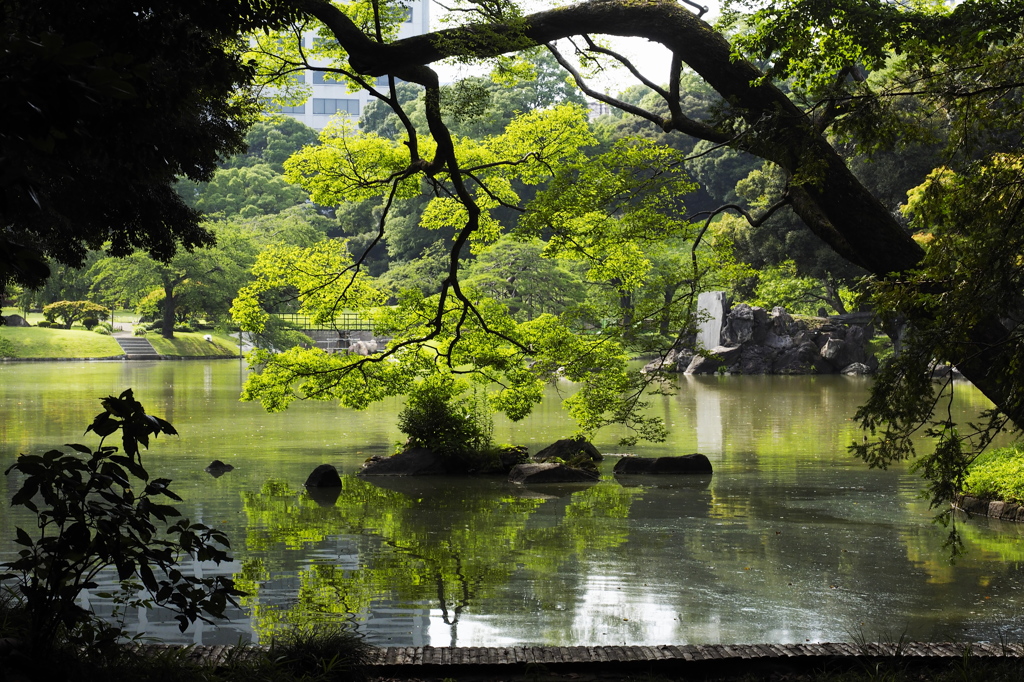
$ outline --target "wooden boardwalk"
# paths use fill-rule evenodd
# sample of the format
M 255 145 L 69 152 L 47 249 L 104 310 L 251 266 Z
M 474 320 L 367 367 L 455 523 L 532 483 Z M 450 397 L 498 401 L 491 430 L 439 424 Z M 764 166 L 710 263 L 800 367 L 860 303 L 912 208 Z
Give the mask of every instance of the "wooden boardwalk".
M 394 647 L 375 649 L 369 662 L 373 674 L 395 673 L 399 670 L 429 674 L 430 668 L 446 667 L 446 676 L 499 667 L 526 667 L 542 665 L 549 669 L 567 666 L 635 666 L 672 667 L 678 665 L 718 663 L 766 663 L 774 659 L 779 663 L 810 663 L 848 659 L 962 659 L 969 647 L 971 657 L 986 657 L 1024 658 L 1024 644 L 958 643 L 914 643 L 867 643 L 863 644 L 831 643 L 728 645 L 597 646 L 543 647 Z M 230 646 L 195 646 L 189 648 L 189 657 L 214 664 L 221 663 L 240 653 Z M 152 649 L 173 648 L 168 645 L 155 645 Z

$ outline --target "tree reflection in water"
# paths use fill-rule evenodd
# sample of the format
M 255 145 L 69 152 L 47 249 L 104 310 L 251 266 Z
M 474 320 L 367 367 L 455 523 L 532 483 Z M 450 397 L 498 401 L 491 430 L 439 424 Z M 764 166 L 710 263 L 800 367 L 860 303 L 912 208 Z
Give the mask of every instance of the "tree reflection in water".
M 409 606 L 431 604 L 451 631 L 451 645 L 456 645 L 460 615 L 478 599 L 494 597 L 519 571 L 534 579 L 540 601 L 564 603 L 572 593 L 545 594 L 546 578 L 587 555 L 623 545 L 628 537 L 627 519 L 631 505 L 645 494 L 643 488 L 604 483 L 584 489 L 555 489 L 538 493 L 485 479 L 391 478 L 372 481 L 344 475 L 337 501 L 317 500 L 277 479 L 267 480 L 259 492 L 242 494 L 247 521 L 246 559 L 236 579 L 240 588 L 250 593 L 242 602 L 250 609 L 253 627 L 261 641 L 268 641 L 281 627 L 306 626 L 333 620 L 366 617 L 374 603 L 389 602 Z M 285 599 L 268 594 L 268 587 L 283 573 L 298 574 L 297 594 Z M 296 555 L 281 550 L 305 549 L 310 557 L 303 566 L 290 566 Z M 331 539 L 340 550 L 331 555 L 325 549 Z

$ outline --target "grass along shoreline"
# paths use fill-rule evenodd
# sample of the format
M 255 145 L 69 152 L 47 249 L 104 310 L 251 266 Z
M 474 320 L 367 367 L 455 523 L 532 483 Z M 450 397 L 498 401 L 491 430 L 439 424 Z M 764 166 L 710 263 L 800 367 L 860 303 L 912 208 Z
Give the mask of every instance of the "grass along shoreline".
M 0 358 L 11 360 L 115 359 L 124 356 L 124 352 L 113 336 L 100 334 L 83 329 L 56 329 L 52 328 L 0 326 Z M 225 334 L 210 331 L 211 341 L 205 341 L 206 332 L 176 332 L 173 339 L 165 339 L 158 334 L 148 334 L 144 337 L 152 344 L 157 353 L 170 357 L 230 358 L 238 356 L 238 346 L 235 340 Z

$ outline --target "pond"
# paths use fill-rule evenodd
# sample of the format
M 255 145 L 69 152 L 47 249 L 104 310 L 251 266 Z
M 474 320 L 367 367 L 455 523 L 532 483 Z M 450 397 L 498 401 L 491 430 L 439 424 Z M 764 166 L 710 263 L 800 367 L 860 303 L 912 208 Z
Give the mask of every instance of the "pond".
M 934 524 L 918 478 L 903 470 L 871 471 L 845 451 L 859 434 L 851 417 L 866 395 L 869 380 L 845 377 L 684 377 L 675 396 L 653 396 L 651 409 L 663 415 L 673 431 L 667 443 L 638 446 L 631 451 L 648 456 L 704 452 L 716 468 L 712 478 L 614 479 L 614 456 L 605 458 L 601 483 L 582 490 L 518 489 L 499 479 L 360 479 L 353 475 L 368 456 L 390 452 L 401 436 L 394 425 L 400 402 L 389 402 L 360 413 L 323 403 L 298 403 L 279 415 L 236 400 L 246 369 L 237 361 L 48 363 L 0 364 L 0 462 L 5 470 L 19 451 L 38 453 L 65 442 L 96 443 L 82 431 L 99 409 L 98 398 L 131 387 L 149 412 L 173 422 L 181 436 L 158 439 L 144 457 L 151 474 L 172 478 L 186 516 L 227 530 L 233 544 L 231 564 L 187 566 L 189 571 L 232 575 L 249 594 L 228 621 L 179 632 L 170 614 L 157 610 L 126 613 L 126 629 L 170 642 L 234 644 L 241 640 L 267 641 L 283 626 L 350 621 L 374 644 L 391 646 L 610 645 L 832 641 L 907 635 L 919 640 L 1020 640 L 1024 582 L 1022 529 L 1013 524 L 977 518 L 961 522 L 968 555 L 952 565 L 942 547 L 947 532 Z M 495 440 L 540 448 L 572 431 L 553 394 L 522 424 L 496 423 Z M 302 489 L 307 473 L 323 462 L 341 470 L 344 484 L 337 499 L 312 499 Z M 14 528 L 32 520 L 5 505 L 0 520 L 0 557 L 12 557 Z M 978 409 L 986 401 L 966 384 L 957 390 L 957 409 Z M 236 469 L 216 479 L 202 470 L 215 458 Z M 615 453 L 618 434 L 602 432 L 595 442 L 603 452 Z M 20 481 L 0 476 L 0 495 L 9 500 Z M 90 594 L 89 604 L 107 614 L 112 605 Z

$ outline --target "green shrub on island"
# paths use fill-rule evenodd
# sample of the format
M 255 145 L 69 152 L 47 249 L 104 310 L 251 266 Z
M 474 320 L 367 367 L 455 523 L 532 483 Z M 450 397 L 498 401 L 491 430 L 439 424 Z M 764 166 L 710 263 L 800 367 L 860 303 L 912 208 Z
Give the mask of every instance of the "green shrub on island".
M 963 493 L 977 498 L 1001 500 L 1020 503 L 1024 502 L 1024 440 L 1010 446 L 996 449 L 982 455 L 971 467 L 964 482 Z
M 484 464 L 480 460 L 497 460 L 500 449 L 493 445 L 493 418 L 485 399 L 475 393 L 468 397 L 461 396 L 464 387 L 450 376 L 437 374 L 426 378 L 408 394 L 406 405 L 398 416 L 398 429 L 408 437 L 407 446 L 427 448 L 444 457 L 458 459 L 470 464 Z

